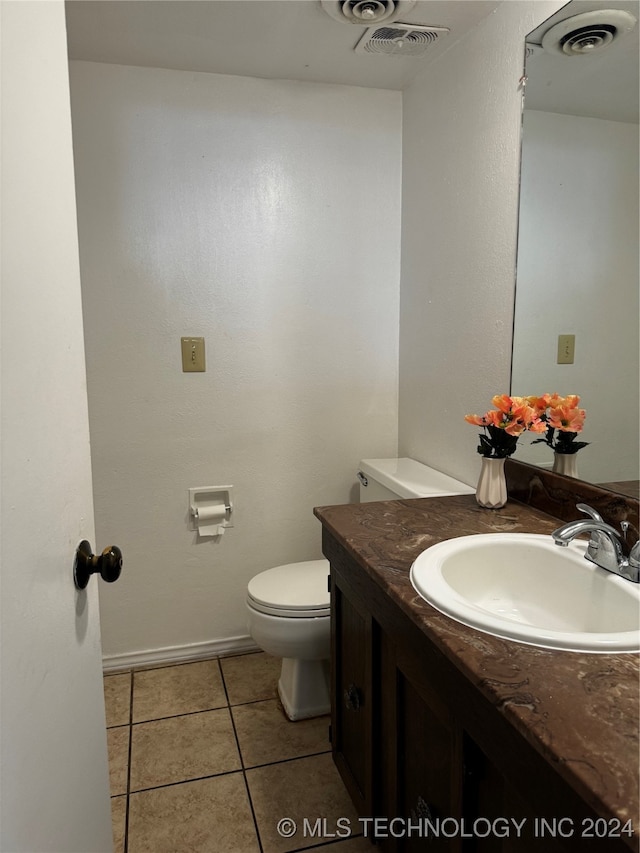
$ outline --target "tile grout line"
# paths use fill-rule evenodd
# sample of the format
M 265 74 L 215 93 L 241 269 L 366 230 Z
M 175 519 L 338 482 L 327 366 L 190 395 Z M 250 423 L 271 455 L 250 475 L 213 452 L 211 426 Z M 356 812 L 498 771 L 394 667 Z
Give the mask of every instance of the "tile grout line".
M 261 837 L 247 778 L 245 764 L 241 749 L 235 721 L 233 714 L 223 670 L 220 661 L 218 657 L 218 665 L 224 689 L 228 704 L 228 708 L 241 765 L 241 769 L 247 797 L 252 817 L 257 840 L 260 853 L 264 853 Z
M 196 782 L 236 775 L 242 772 L 242 768 L 239 769 L 226 771 L 218 773 L 213 773 L 201 776 L 196 776 L 163 783 L 143 788 L 133 790 L 130 794 L 144 794 L 149 792 L 171 788 Z
M 177 786 L 210 779 L 214 779 L 254 770 L 258 770 L 279 765 L 287 764 L 328 754 L 328 751 L 322 751 L 293 757 L 245 767 L 244 765 L 237 769 L 210 773 L 200 776 L 196 776 L 148 786 L 130 791 L 131 794 L 139 794 L 148 792 Z M 243 758 L 240 756 L 241 764 Z
M 226 704 L 220 706 L 209 708 L 204 708 L 193 711 L 185 712 L 147 719 L 133 721 L 131 725 L 134 726 L 138 726 L 145 725 L 149 723 L 162 722 L 183 717 L 189 717 L 196 716 L 200 714 L 206 714 L 218 711 L 227 710 L 230 706 Z
M 130 690 L 129 713 L 129 721 L 128 725 L 129 731 L 127 774 L 125 812 L 125 827 L 124 836 L 123 853 L 128 853 L 129 833 L 130 797 L 130 790 L 131 768 L 132 750 L 133 730 L 132 726 L 133 714 L 134 673 L 134 672 L 130 670 Z

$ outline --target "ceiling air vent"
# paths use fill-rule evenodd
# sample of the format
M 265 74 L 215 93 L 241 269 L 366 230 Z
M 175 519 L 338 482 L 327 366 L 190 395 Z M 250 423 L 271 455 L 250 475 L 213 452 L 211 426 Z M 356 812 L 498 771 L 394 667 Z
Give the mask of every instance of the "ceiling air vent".
M 365 32 L 355 48 L 356 53 L 377 54 L 417 57 L 421 56 L 443 36 L 450 31 L 446 28 L 439 28 L 408 24 L 397 23 L 392 25 L 371 27 Z
M 390 22 L 409 11 L 415 4 L 416 0 L 320 0 L 322 8 L 333 18 L 344 23 L 349 23 L 367 26 L 385 21 Z
M 635 17 L 626 11 L 613 9 L 593 11 L 575 15 L 556 24 L 544 33 L 541 46 L 549 53 L 570 56 L 590 55 L 605 49 L 618 40 L 632 31 L 637 23 Z

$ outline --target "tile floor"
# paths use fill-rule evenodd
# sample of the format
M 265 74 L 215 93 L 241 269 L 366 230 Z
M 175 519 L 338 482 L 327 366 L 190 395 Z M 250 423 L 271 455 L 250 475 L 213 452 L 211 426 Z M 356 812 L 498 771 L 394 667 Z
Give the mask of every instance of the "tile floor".
M 352 805 L 332 761 L 328 739 L 328 717 L 290 723 L 276 698 L 280 661 L 261 652 L 104 676 L 115 853 L 286 853 L 318 847 L 325 853 L 372 853 L 368 839 L 354 836 L 361 831 Z M 278 832 L 278 821 L 290 817 L 298 827 L 289 838 Z M 354 837 L 344 838 L 347 826 L 353 827 Z

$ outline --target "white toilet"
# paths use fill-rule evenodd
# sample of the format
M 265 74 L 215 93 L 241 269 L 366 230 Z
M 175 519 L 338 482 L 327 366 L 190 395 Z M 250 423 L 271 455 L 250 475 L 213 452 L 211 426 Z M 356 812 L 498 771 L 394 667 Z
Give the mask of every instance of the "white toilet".
M 251 579 L 248 585 L 247 600 L 249 633 L 257 645 L 268 654 L 282 658 L 282 667 L 278 687 L 278 692 L 287 716 L 292 720 L 304 719 L 329 713 L 330 596 L 328 586 L 329 564 L 326 559 L 282 565 L 262 572 Z M 409 458 L 361 460 L 359 472 L 361 502 L 472 493 L 475 489 Z

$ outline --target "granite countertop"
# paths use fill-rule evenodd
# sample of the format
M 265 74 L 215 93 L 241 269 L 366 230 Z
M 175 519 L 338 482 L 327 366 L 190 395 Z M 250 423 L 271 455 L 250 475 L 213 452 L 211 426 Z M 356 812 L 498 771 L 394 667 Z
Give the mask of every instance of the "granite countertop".
M 549 533 L 559 525 L 558 519 L 512 500 L 500 511 L 479 508 L 473 495 L 436 498 L 390 501 L 315 508 L 315 514 L 353 558 L 419 628 L 580 795 L 601 817 L 617 817 L 624 823 L 631 818 L 636 835 L 640 827 L 638 779 L 639 685 L 638 654 L 587 654 L 543 649 L 503 640 L 465 626 L 436 611 L 413 590 L 408 572 L 414 559 L 429 546 L 449 538 L 480 533 L 515 532 Z

